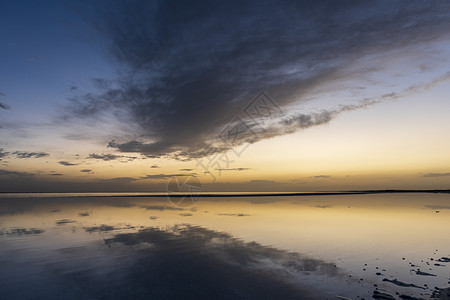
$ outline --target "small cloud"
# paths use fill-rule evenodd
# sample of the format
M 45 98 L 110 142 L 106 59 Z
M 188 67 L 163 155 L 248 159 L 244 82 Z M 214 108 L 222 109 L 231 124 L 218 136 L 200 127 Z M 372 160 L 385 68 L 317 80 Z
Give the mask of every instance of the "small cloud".
M 140 180 L 135 178 L 129 177 L 118 177 L 116 178 L 100 180 L 103 182 L 111 182 L 120 184 L 123 183 L 131 183 L 129 182 Z
M 84 170 L 80 170 L 80 172 L 86 173 L 90 173 L 93 171 L 90 169 L 82 169 Z
M 330 208 L 333 206 L 327 205 L 317 205 L 314 207 L 319 208 L 323 208 L 321 209 Z
M 77 90 L 78 88 L 78 86 L 74 84 L 72 84 L 69 88 L 69 89 L 71 92 Z
M 157 165 L 152 165 L 151 168 L 161 168 Z
M 2 147 L 1 149 L 0 147 L 0 162 L 2 159 L 3 158 L 9 155 L 9 152 L 5 152 Z
M 190 216 L 192 216 L 192 213 L 182 213 L 178 215 L 185 217 Z
M 24 228 L 14 228 L 4 234 L 8 235 L 6 236 L 18 236 L 27 235 L 40 234 L 44 232 L 44 230 L 35 228 L 26 229 Z
M 123 157 L 124 156 L 112 154 L 101 154 L 91 153 L 88 158 L 94 159 L 98 159 L 106 161 L 109 161 L 119 159 Z
M 242 171 L 253 170 L 250 168 L 218 168 L 220 169 L 216 169 L 214 170 L 221 171 Z
M 181 169 L 178 171 L 185 171 L 189 172 L 194 170 L 195 169 L 184 168 L 186 169 Z
M 188 174 L 183 174 L 180 173 L 176 174 L 163 174 L 147 175 L 140 178 L 145 179 L 168 179 L 174 177 L 190 176 L 194 176 L 194 178 L 197 174 L 196 173 Z
M 312 176 L 309 178 L 318 179 L 327 179 L 332 177 L 329 175 L 318 175 L 316 176 Z
M 78 215 L 81 217 L 85 217 L 90 215 L 89 212 L 80 212 Z
M 223 216 L 231 216 L 240 217 L 251 216 L 250 214 L 238 213 L 220 213 L 216 215 Z
M 450 176 L 450 173 L 426 173 L 428 174 L 424 174 L 423 177 L 445 177 Z
M 248 183 L 255 184 L 278 184 L 278 182 L 271 180 L 252 180 Z
M 21 172 L 13 171 L 1 170 L 0 168 L 0 176 L 7 176 L 17 178 L 33 176 L 35 175 L 30 173 L 25 172 Z
M 10 109 L 10 105 L 9 107 L 8 105 L 1 102 L 0 103 L 0 108 L 5 110 L 9 110 Z
M 39 158 L 49 156 L 49 154 L 44 152 L 30 152 L 20 151 L 16 151 L 11 154 L 15 154 L 17 158 L 21 159 L 34 158 Z
M 99 226 L 89 227 L 85 229 L 87 233 L 88 232 L 101 232 L 112 231 L 118 229 L 118 228 L 108 225 L 103 224 Z
M 167 210 L 178 211 L 186 210 L 183 208 L 176 207 L 164 205 L 152 205 L 148 206 L 139 206 L 147 210 L 156 210 L 163 211 Z
M 450 205 L 426 205 L 425 207 L 435 210 L 442 210 L 446 209 L 450 210 Z
M 64 225 L 66 224 L 73 223 L 76 221 L 67 219 L 63 219 L 61 220 L 56 221 L 56 224 L 59 225 Z
M 6 94 L 2 92 L 0 92 L 0 96 L 6 97 Z
M 28 60 L 31 61 L 39 61 L 42 59 L 38 56 L 33 56 L 35 57 L 32 57 Z
M 78 165 L 78 164 L 67 162 L 69 161 L 59 161 L 58 163 L 65 166 L 74 166 Z
M 54 176 L 63 176 L 63 174 L 59 173 L 52 173 L 47 175 Z
M 135 159 L 137 159 L 137 157 L 128 156 L 112 154 L 100 154 L 92 153 L 86 158 L 91 159 L 96 159 L 106 161 L 110 161 L 124 159 L 127 159 L 119 161 L 124 163 L 127 162 L 132 161 Z

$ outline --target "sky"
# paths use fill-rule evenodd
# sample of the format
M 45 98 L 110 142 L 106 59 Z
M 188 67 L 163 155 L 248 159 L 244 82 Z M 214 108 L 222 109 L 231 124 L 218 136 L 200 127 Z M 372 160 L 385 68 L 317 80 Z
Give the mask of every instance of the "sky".
M 0 192 L 58 192 L 167 191 L 170 182 L 197 182 L 206 191 L 267 191 L 287 192 L 377 189 L 450 189 L 450 100 L 450 3 L 442 1 L 205 1 L 50 1 L 1 1 L 0 6 L 0 187 Z

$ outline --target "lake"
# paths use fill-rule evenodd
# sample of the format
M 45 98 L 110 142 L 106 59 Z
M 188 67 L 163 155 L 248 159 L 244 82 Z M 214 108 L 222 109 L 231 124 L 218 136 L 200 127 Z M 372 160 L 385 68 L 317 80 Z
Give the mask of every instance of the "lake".
M 426 193 L 349 195 L 323 195 L 220 197 L 169 198 L 163 194 L 158 197 L 146 197 L 142 194 L 98 194 L 4 194 L 0 196 L 0 299 L 7 299 L 142 299 L 373 299 L 444 299 L 450 285 L 450 194 Z

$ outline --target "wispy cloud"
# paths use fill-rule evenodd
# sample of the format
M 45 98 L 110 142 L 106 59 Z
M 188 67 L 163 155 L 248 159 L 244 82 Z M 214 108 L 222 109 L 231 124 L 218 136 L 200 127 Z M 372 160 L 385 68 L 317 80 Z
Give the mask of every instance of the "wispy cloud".
M 9 110 L 10 108 L 11 107 L 6 104 L 1 102 L 0 103 L 0 108 L 5 110 Z
M 198 174 L 194 173 L 189 174 L 181 173 L 177 173 L 175 174 L 163 174 L 147 175 L 140 178 L 143 179 L 168 179 L 174 177 L 192 176 L 196 176 Z
M 332 177 L 329 175 L 315 175 L 317 176 L 312 176 L 309 178 L 318 179 L 327 179 Z
M 219 168 L 214 170 L 221 171 L 242 171 L 253 170 L 250 168 L 245 168 L 239 167 L 241 168 Z
M 95 159 L 97 159 L 107 161 L 115 160 L 125 157 L 121 155 L 109 154 L 100 154 L 92 153 L 90 154 L 89 154 L 88 158 Z
M 20 151 L 16 151 L 11 154 L 15 154 L 17 158 L 21 159 L 32 158 L 40 158 L 49 156 L 49 154 L 44 152 L 32 152 Z
M 428 174 L 424 174 L 423 177 L 445 177 L 450 176 L 450 173 L 426 173 Z
M 71 163 L 67 161 L 59 161 L 58 163 L 65 166 L 75 166 L 80 164 L 75 163 Z
M 9 152 L 4 151 L 3 148 L 0 148 L 0 161 L 4 158 L 8 156 L 9 154 Z
M 100 180 L 103 182 L 107 182 L 121 184 L 128 183 L 139 180 L 139 179 L 131 177 L 118 177 L 116 178 Z
M 13 171 L 3 170 L 0 169 L 0 176 L 6 176 L 14 178 L 22 178 L 27 177 L 34 176 L 34 174 L 26 172 Z

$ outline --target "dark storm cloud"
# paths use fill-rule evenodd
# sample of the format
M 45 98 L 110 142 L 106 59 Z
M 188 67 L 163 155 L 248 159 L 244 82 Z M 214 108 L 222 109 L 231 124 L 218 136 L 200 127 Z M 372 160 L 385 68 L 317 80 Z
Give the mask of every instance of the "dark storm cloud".
M 16 151 L 11 154 L 15 154 L 17 158 L 21 159 L 32 158 L 38 158 L 45 157 L 49 156 L 49 154 L 44 152 L 30 152 L 20 151 Z
M 358 76 L 344 72 L 349 63 L 363 56 L 416 45 L 444 35 L 450 25 L 450 4 L 446 1 L 264 1 L 190 1 L 110 2 L 101 7 L 92 22 L 108 40 L 112 57 L 128 71 L 116 83 L 98 84 L 105 91 L 97 95 L 91 94 L 72 98 L 70 114 L 84 118 L 94 117 L 107 111 L 128 124 L 138 125 L 139 130 L 133 133 L 141 138 L 134 140 L 111 141 L 108 146 L 122 152 L 135 152 L 151 157 L 165 156 L 190 159 L 228 150 L 234 146 L 247 142 L 252 142 L 328 123 L 340 113 L 361 108 L 399 96 L 394 94 L 375 101 L 366 101 L 354 106 L 345 106 L 317 112 L 287 116 L 255 133 L 257 125 L 248 115 L 244 117 L 249 131 L 241 137 L 232 141 L 221 141 L 217 135 L 237 117 L 243 115 L 243 109 L 262 90 L 273 97 L 280 109 L 305 100 L 316 88 L 340 80 Z
M 429 174 L 424 174 L 423 177 L 445 177 L 450 176 L 450 173 L 427 173 Z
M 58 163 L 65 166 L 74 166 L 78 165 L 78 164 L 67 162 L 69 161 L 59 161 Z

